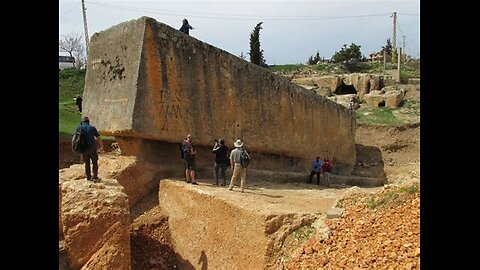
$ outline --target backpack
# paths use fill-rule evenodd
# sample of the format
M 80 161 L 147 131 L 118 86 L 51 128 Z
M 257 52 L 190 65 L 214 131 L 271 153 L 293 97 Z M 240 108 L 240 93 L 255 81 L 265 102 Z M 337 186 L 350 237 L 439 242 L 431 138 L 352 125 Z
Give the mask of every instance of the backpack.
M 249 166 L 250 158 L 250 157 L 246 150 L 243 150 L 240 156 L 241 165 L 243 168 L 247 168 Z
M 84 129 L 79 128 L 74 134 L 72 138 L 72 151 L 79 153 L 83 153 L 86 149 L 86 143 L 85 132 L 82 130 Z
M 182 143 L 181 150 L 181 154 L 183 159 L 188 160 L 186 159 L 191 159 L 193 157 L 191 152 L 192 148 L 191 145 L 183 144 Z

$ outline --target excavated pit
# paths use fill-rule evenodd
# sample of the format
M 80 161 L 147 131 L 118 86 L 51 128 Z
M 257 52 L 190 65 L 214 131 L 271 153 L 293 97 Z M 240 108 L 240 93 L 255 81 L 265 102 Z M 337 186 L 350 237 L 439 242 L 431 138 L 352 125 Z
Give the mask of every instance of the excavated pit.
M 325 218 L 325 214 L 348 189 L 338 178 L 332 177 L 332 187 L 309 185 L 298 180 L 307 178 L 307 173 L 283 173 L 252 170 L 248 175 L 248 186 L 245 193 L 240 193 L 238 187 L 230 192 L 227 188 L 212 185 L 211 177 L 200 177 L 198 187 L 184 182 L 182 164 L 178 163 L 180 177 L 167 179 L 155 175 L 152 171 L 163 167 L 157 164 L 139 162 L 138 157 L 113 154 L 102 154 L 99 159 L 100 177 L 104 180 L 98 184 L 88 183 L 83 176 L 83 164 L 77 164 L 60 170 L 59 199 L 59 234 L 62 241 L 62 269 L 70 269 L 66 265 L 77 267 L 84 265 L 106 265 L 110 262 L 116 263 L 118 269 L 196 269 L 207 266 L 213 269 L 234 268 L 245 265 L 248 269 L 274 269 L 281 255 L 288 252 L 288 246 L 299 243 L 288 241 L 296 230 L 308 230 L 316 220 Z M 123 248 L 129 250 L 115 256 L 116 260 L 107 257 L 116 254 Z M 113 240 L 105 241 L 112 235 L 118 235 Z M 120 209 L 128 215 L 118 216 Z M 112 247 L 119 250 L 108 253 Z M 232 174 L 228 170 L 227 179 Z

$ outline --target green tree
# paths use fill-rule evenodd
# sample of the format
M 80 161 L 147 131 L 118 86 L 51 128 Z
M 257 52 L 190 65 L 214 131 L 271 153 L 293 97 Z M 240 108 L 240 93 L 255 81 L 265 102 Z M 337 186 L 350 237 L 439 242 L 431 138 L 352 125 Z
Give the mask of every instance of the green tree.
M 313 55 L 309 57 L 311 58 L 309 58 L 307 63 L 310 65 L 313 65 L 318 63 L 321 59 L 319 53 L 319 52 L 318 50 L 315 56 L 314 57 Z
M 381 52 L 385 51 L 387 55 L 390 55 L 391 57 L 392 49 L 392 45 L 390 39 L 387 39 L 387 42 L 385 46 L 382 46 L 382 50 Z
M 382 46 L 382 51 L 381 49 L 382 54 L 384 51 L 386 56 L 386 60 L 387 62 L 391 61 L 392 53 L 392 45 L 390 39 L 387 39 L 387 42 L 385 46 Z
M 264 22 L 259 22 L 251 33 L 250 38 L 250 51 L 249 53 L 250 57 L 250 61 L 255 64 L 263 67 L 267 67 L 266 62 L 263 55 L 263 51 L 260 47 L 260 30 L 262 29 L 261 24 Z
M 361 61 L 362 55 L 360 50 L 361 46 L 352 43 L 349 48 L 345 43 L 339 52 L 335 52 L 335 53 L 332 58 L 332 60 L 336 63 L 341 63 L 349 65 L 350 64 L 354 64 L 357 62 Z

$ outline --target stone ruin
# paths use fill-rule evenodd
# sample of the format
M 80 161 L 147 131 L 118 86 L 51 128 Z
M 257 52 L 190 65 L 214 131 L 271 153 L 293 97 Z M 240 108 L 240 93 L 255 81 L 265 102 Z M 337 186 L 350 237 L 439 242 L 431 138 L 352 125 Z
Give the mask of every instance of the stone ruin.
M 260 67 L 203 42 L 147 17 L 120 24 L 100 33 L 96 33 L 91 37 L 84 95 L 84 113 L 102 134 L 115 136 L 123 153 L 148 159 L 167 153 L 178 158 L 178 145 L 187 134 L 193 134 L 194 144 L 200 151 L 197 157 L 198 167 L 211 166 L 211 148 L 214 138 L 223 138 L 231 149 L 236 138 L 241 138 L 257 162 L 252 162 L 252 169 L 299 171 L 308 170 L 314 156 L 329 157 L 334 163 L 337 174 L 350 174 L 355 161 L 355 117 L 351 111 L 330 101 Z M 172 168 L 165 163 L 165 172 Z M 164 150 L 152 152 L 152 148 Z M 171 161 L 172 156 L 164 160 Z
M 364 100 L 366 104 L 372 107 L 399 107 L 404 99 L 405 95 L 405 91 L 403 89 L 399 90 L 394 86 L 385 87 L 380 90 L 376 90 L 364 95 Z
M 388 74 L 382 75 L 362 73 L 354 73 L 352 74 L 332 75 L 324 76 L 292 79 L 292 81 L 307 89 L 314 90 L 314 92 L 331 100 L 349 109 L 358 109 L 362 99 L 367 106 L 374 107 L 400 107 L 408 92 L 415 89 L 419 79 L 410 79 L 407 84 L 399 84 Z
M 103 135 L 115 136 L 123 156 L 102 158 L 99 167 L 116 169 L 104 173 L 109 177 L 98 184 L 82 181 L 83 164 L 60 170 L 59 193 L 59 236 L 65 239 L 65 247 L 71 267 L 86 269 L 131 269 L 128 231 L 130 223 L 128 210 L 152 189 L 159 187 L 160 204 L 166 206 L 176 251 L 185 261 L 196 262 L 199 250 L 203 249 L 208 255 L 219 254 L 222 244 L 233 244 L 230 249 L 221 251 L 223 260 L 210 259 L 209 266 L 216 268 L 232 268 L 241 260 L 251 267 L 269 268 L 272 264 L 271 256 L 281 248 L 281 243 L 292 231 L 314 220 L 316 215 L 301 213 L 271 213 L 267 211 L 235 210 L 239 206 L 195 190 L 191 186 L 166 179 L 184 177 L 184 168 L 180 159 L 179 146 L 186 134 L 192 134 L 197 152 L 197 164 L 201 173 L 202 168 L 212 169 L 212 155 L 211 150 L 213 139 L 223 137 L 230 149 L 238 137 L 244 141 L 253 159 L 248 177 L 254 176 L 256 171 L 274 171 L 297 172 L 303 180 L 314 156 L 328 157 L 333 161 L 335 174 L 350 175 L 356 159 L 355 144 L 355 117 L 352 111 L 264 69 L 147 17 L 143 17 L 117 25 L 93 35 L 90 41 L 89 54 L 85 85 L 83 115 L 87 116 Z M 234 217 L 222 217 L 225 221 L 246 220 L 245 226 L 263 236 L 248 245 L 256 256 L 238 253 L 252 238 L 247 234 L 228 237 L 216 247 L 205 248 L 203 240 L 195 231 L 184 234 L 185 217 L 202 222 L 206 212 L 217 216 L 213 208 L 192 209 L 188 199 L 176 200 L 182 196 L 206 201 L 203 205 L 218 204 L 237 213 Z M 202 233 L 213 236 L 210 226 L 204 226 Z M 374 179 L 374 186 L 383 183 Z

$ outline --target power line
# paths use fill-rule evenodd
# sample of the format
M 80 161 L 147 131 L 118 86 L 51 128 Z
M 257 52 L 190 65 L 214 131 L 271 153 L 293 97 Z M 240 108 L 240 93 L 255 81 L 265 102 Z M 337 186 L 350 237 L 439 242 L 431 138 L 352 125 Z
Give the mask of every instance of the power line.
M 74 6 L 62 14 L 59 15 L 60 19 L 64 16 L 66 15 L 76 8 L 80 3 L 75 3 Z
M 88 1 L 87 3 L 94 5 L 114 8 L 127 10 L 134 11 L 146 12 L 156 14 L 165 15 L 186 16 L 194 18 L 222 19 L 231 20 L 253 20 L 266 19 L 274 21 L 301 21 L 324 20 L 333 20 L 355 18 L 380 17 L 384 16 L 388 16 L 388 13 L 374 14 L 359 15 L 343 16 L 273 16 L 251 15 L 226 14 L 214 13 L 202 12 L 201 14 L 197 13 L 186 13 L 183 11 L 178 11 L 168 10 L 149 8 L 145 8 L 130 6 L 124 6 L 107 4 Z
M 401 34 L 406 37 L 409 41 L 410 42 L 406 44 L 412 43 L 412 45 L 414 45 L 417 49 L 417 51 L 420 51 L 419 47 L 414 44 L 413 43 L 408 37 L 409 36 L 405 35 L 401 28 L 399 23 L 397 19 L 397 26 Z
M 411 16 L 420 16 L 420 14 L 415 14 L 401 13 L 397 13 L 398 15 Z

